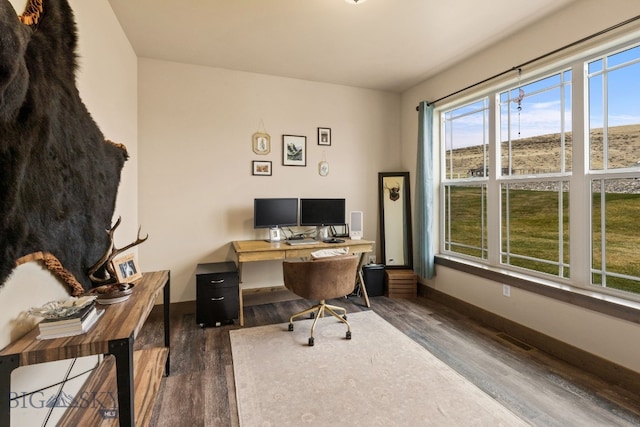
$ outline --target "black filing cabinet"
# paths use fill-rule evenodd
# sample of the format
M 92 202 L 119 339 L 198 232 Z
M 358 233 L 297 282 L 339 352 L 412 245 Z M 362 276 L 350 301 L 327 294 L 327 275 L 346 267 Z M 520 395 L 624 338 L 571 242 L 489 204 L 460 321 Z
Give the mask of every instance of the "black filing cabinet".
M 201 327 L 212 326 L 218 326 L 233 323 L 233 319 L 238 318 L 239 312 L 239 279 L 237 269 L 235 263 L 231 262 L 198 264 L 196 272 L 196 321 Z

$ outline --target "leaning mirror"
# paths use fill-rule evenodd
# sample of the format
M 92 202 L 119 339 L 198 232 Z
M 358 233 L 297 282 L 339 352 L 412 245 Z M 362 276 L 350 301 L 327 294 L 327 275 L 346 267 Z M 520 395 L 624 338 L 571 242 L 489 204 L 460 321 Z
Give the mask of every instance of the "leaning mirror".
M 380 212 L 381 254 L 386 268 L 407 268 L 412 269 L 412 234 L 410 208 L 409 172 L 380 172 L 379 177 L 379 206 Z

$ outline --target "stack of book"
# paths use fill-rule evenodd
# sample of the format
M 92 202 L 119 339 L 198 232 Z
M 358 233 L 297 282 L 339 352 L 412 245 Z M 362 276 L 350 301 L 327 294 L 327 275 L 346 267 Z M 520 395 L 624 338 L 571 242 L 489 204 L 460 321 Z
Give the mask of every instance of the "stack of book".
M 82 334 L 90 330 L 97 321 L 104 311 L 96 309 L 95 303 L 91 302 L 79 311 L 68 316 L 51 319 L 46 318 L 38 324 L 40 335 L 36 338 L 43 339 L 60 338 Z

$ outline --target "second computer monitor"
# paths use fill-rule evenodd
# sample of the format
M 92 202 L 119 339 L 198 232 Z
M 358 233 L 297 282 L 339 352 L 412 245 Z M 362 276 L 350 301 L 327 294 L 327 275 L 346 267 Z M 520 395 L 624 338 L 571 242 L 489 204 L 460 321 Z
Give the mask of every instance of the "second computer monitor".
M 345 199 L 300 199 L 300 226 L 320 226 L 345 225 Z

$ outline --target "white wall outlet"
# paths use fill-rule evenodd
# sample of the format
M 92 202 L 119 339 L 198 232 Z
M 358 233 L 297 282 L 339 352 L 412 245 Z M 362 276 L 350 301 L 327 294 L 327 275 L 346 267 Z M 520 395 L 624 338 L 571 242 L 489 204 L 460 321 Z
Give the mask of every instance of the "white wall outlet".
M 505 284 L 503 284 L 503 296 L 508 297 L 510 297 L 510 286 Z
M 375 264 L 376 262 L 376 256 L 374 255 L 372 255 L 368 257 L 368 263 L 371 264 Z

